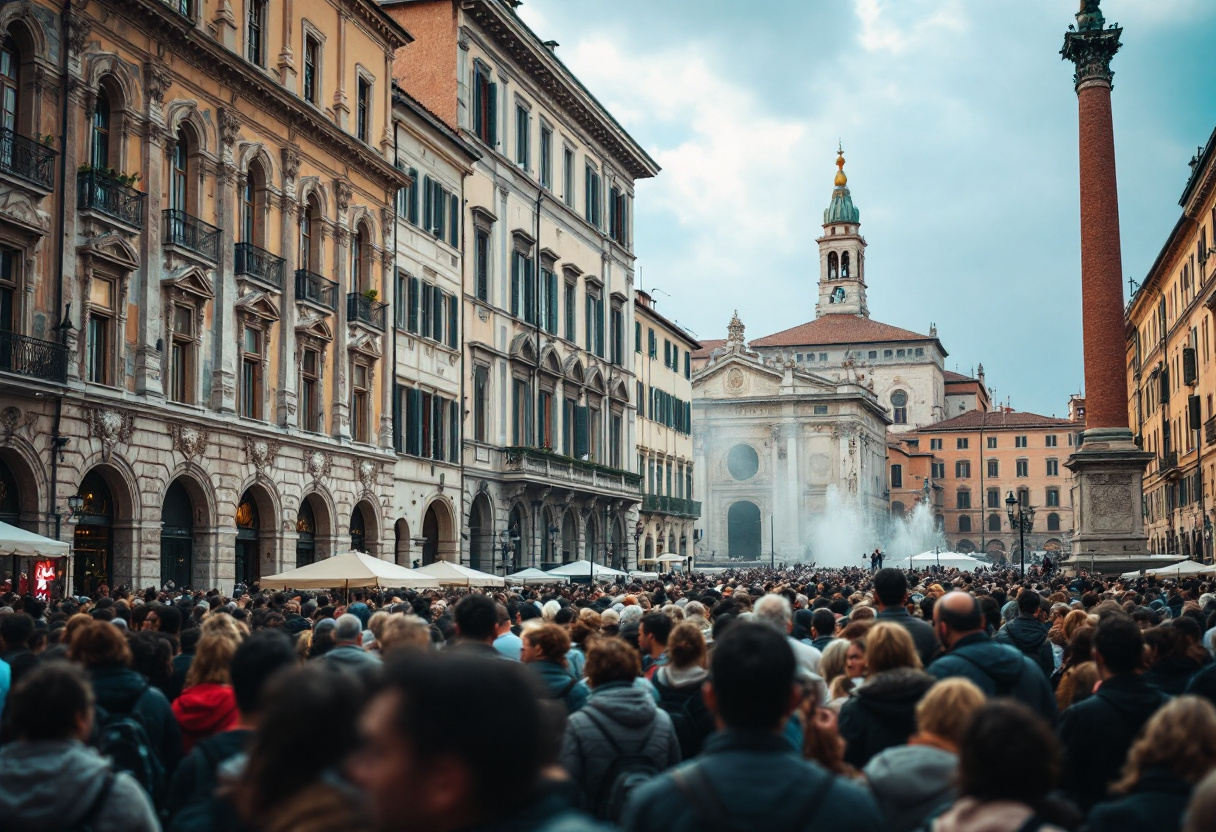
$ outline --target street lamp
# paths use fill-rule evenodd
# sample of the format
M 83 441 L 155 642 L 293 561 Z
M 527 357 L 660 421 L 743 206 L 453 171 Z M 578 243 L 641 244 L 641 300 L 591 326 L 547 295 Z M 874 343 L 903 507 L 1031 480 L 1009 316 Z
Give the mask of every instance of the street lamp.
M 643 569 L 641 565 L 641 559 L 640 540 L 644 533 L 645 529 L 645 525 L 640 518 L 636 523 L 634 528 L 635 548 L 635 556 L 638 570 Z
M 516 552 L 520 541 L 520 536 L 517 527 L 513 526 L 508 529 L 505 529 L 500 532 L 501 552 L 503 563 L 504 575 L 509 574 L 509 564 L 511 560 L 511 556 Z
M 1025 532 L 1032 531 L 1035 511 L 1034 507 L 1022 504 L 1014 495 L 1012 491 L 1010 491 L 1005 502 L 1011 530 L 1017 529 L 1019 536 L 1021 559 L 1021 575 L 1025 577 L 1025 544 L 1024 540 Z

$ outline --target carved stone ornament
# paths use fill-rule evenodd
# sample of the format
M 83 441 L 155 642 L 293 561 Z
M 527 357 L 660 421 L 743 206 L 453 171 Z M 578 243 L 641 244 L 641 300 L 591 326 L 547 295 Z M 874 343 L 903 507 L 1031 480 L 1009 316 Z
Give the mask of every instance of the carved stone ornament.
M 307 470 L 315 482 L 319 481 L 329 475 L 332 465 L 332 460 L 330 454 L 319 450 L 315 450 L 306 456 L 305 462 Z
M 259 474 L 264 473 L 266 469 L 272 467 L 280 447 L 279 442 L 255 438 L 247 435 L 244 440 L 248 463 L 253 465 Z
M 745 392 L 746 386 L 746 377 L 741 369 L 735 367 L 728 370 L 725 379 L 725 385 L 727 392 L 733 395 L 741 395 Z
M 221 138 L 224 145 L 230 147 L 234 145 L 238 138 L 241 125 L 240 119 L 232 108 L 221 108 L 219 115 Z
M 337 205 L 340 212 L 344 212 L 348 210 L 353 193 L 352 185 L 347 179 L 335 179 L 335 190 Z
M 28 411 L 23 414 L 19 408 L 11 406 L 0 411 L 0 425 L 3 429 L 3 442 L 10 442 L 16 433 L 23 432 L 31 439 L 37 424 L 38 415 L 34 412 Z
M 293 146 L 283 148 L 281 152 L 283 169 L 283 175 L 287 181 L 294 182 L 299 172 L 301 161 L 301 156 L 298 148 Z
M 357 464 L 357 476 L 364 493 L 373 493 L 376 482 L 377 468 L 371 461 L 363 460 Z
M 180 452 L 188 461 L 196 457 L 201 457 L 205 452 L 209 436 L 208 431 L 189 425 L 173 422 L 168 425 L 173 441 L 174 449 Z
M 134 418 L 132 414 L 123 410 L 100 408 L 94 408 L 89 411 L 90 417 L 90 436 L 99 439 L 103 447 L 103 459 L 108 462 L 111 458 L 115 447 L 118 443 L 126 444 L 130 442 L 134 427 Z
M 162 65 L 154 63 L 146 63 L 144 67 L 144 82 L 150 101 L 156 104 L 162 104 L 167 90 L 173 77 Z
M 79 14 L 74 14 L 71 18 L 68 29 L 68 42 L 71 49 L 72 53 L 79 54 L 84 50 L 89 35 L 91 34 L 92 26 L 90 22 Z

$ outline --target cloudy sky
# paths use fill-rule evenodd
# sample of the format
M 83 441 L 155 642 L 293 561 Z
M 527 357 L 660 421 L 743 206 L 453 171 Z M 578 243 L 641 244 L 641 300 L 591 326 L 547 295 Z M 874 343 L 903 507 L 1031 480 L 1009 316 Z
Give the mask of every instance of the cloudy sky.
M 1064 415 L 1068 395 L 1082 388 L 1076 102 L 1070 66 L 1057 55 L 1077 0 L 526 0 L 519 13 L 544 38 L 560 41 L 558 53 L 664 169 L 657 179 L 639 183 L 635 214 L 642 289 L 657 289 L 660 308 L 703 338 L 722 338 L 735 307 L 753 338 L 813 319 L 822 213 L 830 198 L 837 139 L 843 141 L 851 190 L 867 241 L 869 305 L 873 318 L 924 333 L 933 321 L 948 352 L 947 367 L 968 373 L 981 362 L 997 398 L 1021 410 Z M 1211 0 L 1103 0 L 1106 20 L 1124 25 L 1123 49 L 1115 60 L 1114 106 L 1125 276 L 1142 279 L 1181 213 L 1177 203 L 1189 173 L 1188 162 L 1216 127 L 1216 66 L 1209 49 L 1216 32 L 1216 3 Z

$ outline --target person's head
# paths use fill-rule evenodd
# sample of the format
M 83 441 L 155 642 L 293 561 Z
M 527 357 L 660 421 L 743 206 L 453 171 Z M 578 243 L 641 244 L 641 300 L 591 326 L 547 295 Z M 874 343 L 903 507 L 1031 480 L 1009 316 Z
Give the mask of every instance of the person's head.
M 96 620 L 80 627 L 74 634 L 68 647 L 68 658 L 86 667 L 107 666 L 115 666 L 130 667 L 132 663 L 132 653 L 121 630 L 108 622 Z
M 625 682 L 632 683 L 641 673 L 641 661 L 639 653 L 619 638 L 602 638 L 594 641 L 587 651 L 584 671 L 588 686 L 593 689 L 615 682 Z
M 984 613 L 976 597 L 965 591 L 957 590 L 945 594 L 934 604 L 933 615 L 934 627 L 941 643 L 948 649 L 961 638 L 984 630 Z
M 426 829 L 441 832 L 471 827 L 491 817 L 511 815 L 533 798 L 550 732 L 541 712 L 541 695 L 529 673 L 517 663 L 455 653 L 408 657 L 387 662 L 383 684 L 360 719 L 363 748 L 350 767 L 352 778 L 367 794 L 380 830 Z M 509 764 L 504 764 L 504 749 L 509 749 Z
M 1060 711 L 1088 698 L 1093 694 L 1095 687 L 1100 679 L 1096 663 L 1092 661 L 1084 661 L 1071 666 L 1061 675 L 1056 693 L 1057 704 Z
M 214 633 L 206 633 L 199 640 L 185 680 L 186 687 L 202 684 L 231 684 L 230 668 L 238 643 L 225 635 Z
M 767 594 L 760 597 L 754 604 L 753 612 L 758 620 L 774 627 L 783 633 L 789 633 L 793 626 L 793 610 L 789 601 L 785 596 L 777 594 Z
M 571 642 L 567 629 L 559 624 L 547 622 L 525 628 L 521 636 L 522 644 L 520 658 L 525 664 L 540 661 L 550 661 L 564 666 L 567 662 L 566 655 L 570 648 Z
M 934 684 L 918 703 L 915 710 L 918 732 L 931 735 L 957 749 L 961 742 L 964 731 L 972 714 L 986 702 L 985 694 L 975 683 L 964 677 L 950 677 Z
M 263 693 L 268 683 L 276 674 L 294 668 L 297 660 L 295 650 L 290 638 L 284 631 L 277 629 L 265 629 L 257 632 L 240 644 L 233 652 L 230 664 L 230 677 L 238 708 L 244 721 L 248 723 L 263 711 Z
M 670 666 L 674 669 L 685 669 L 695 667 L 704 667 L 706 662 L 706 644 L 703 632 L 699 626 L 692 622 L 684 621 L 674 627 L 667 641 L 667 653 Z
M 902 625 L 888 621 L 882 621 L 870 629 L 865 639 L 865 660 L 868 675 L 896 669 L 905 668 L 922 669 L 922 664 L 910 634 Z
M 384 623 L 377 641 L 382 657 L 387 657 L 392 652 L 405 649 L 430 650 L 432 646 L 430 625 L 423 619 L 413 614 L 393 613 Z
M 712 682 L 706 685 L 704 693 L 707 704 L 721 725 L 733 729 L 748 729 L 774 732 L 780 730 L 797 702 L 798 694 L 795 684 L 796 665 L 794 655 L 786 637 L 771 626 L 750 622 L 740 622 L 729 628 L 720 638 L 716 638 L 711 660 Z
M 1129 750 L 1123 770 L 1123 776 L 1113 789 L 1123 792 L 1131 791 L 1140 781 L 1143 774 L 1150 768 L 1164 768 L 1186 783 L 1194 784 L 1216 768 L 1216 708 L 1207 700 L 1198 696 L 1190 695 L 1174 699 L 1156 711 Z
M 827 636 L 831 636 L 835 633 L 836 625 L 836 616 L 825 607 L 814 610 L 811 621 L 811 628 L 813 633 L 816 638 Z
M 496 636 L 498 616 L 496 602 L 486 595 L 472 594 L 461 599 L 455 606 L 455 623 L 457 632 L 461 638 L 467 641 L 491 644 Z
M 882 608 L 888 608 L 901 607 L 907 598 L 908 586 L 906 577 L 901 570 L 889 567 L 880 570 L 874 575 L 873 583 L 876 597 L 879 604 Z
M 350 613 L 346 613 L 337 618 L 334 627 L 334 640 L 336 645 L 351 645 L 362 646 L 363 623 L 360 618 Z
M 92 727 L 94 695 L 85 671 L 70 662 L 49 661 L 39 664 L 27 672 L 8 694 L 6 709 L 17 738 L 26 742 L 75 740 L 84 741 L 89 737 Z
M 865 677 L 867 673 L 867 659 L 866 655 L 867 645 L 866 639 L 860 638 L 847 642 L 848 646 L 845 655 L 845 672 L 849 679 L 856 679 Z
M 1042 607 L 1042 598 L 1035 590 L 1028 588 L 1022 588 L 1018 595 L 1016 603 L 1019 615 L 1026 617 L 1038 617 Z
M 34 630 L 35 622 L 31 616 L 23 612 L 18 612 L 11 614 L 0 616 L 0 639 L 3 643 L 4 650 L 12 650 L 26 648 Z
M 1076 630 L 1081 628 L 1090 626 L 1089 618 L 1089 614 L 1083 610 L 1079 609 L 1075 609 L 1068 612 L 1062 620 L 1061 627 L 1067 640 L 1071 639 Z
M 847 665 L 847 655 L 851 642 L 841 639 L 835 639 L 827 644 L 822 653 L 820 663 L 820 675 L 830 687 L 833 680 L 846 675 Z
M 1009 801 L 1035 806 L 1055 787 L 1059 775 L 1061 754 L 1056 738 L 1043 720 L 1026 706 L 1013 700 L 999 699 L 983 705 L 974 711 L 964 730 L 960 746 L 959 781 L 961 795 L 974 798 L 982 802 Z
M 659 612 L 645 614 L 639 622 L 638 639 L 639 647 L 648 654 L 653 654 L 665 649 L 673 624 L 673 619 Z
M 1140 629 L 1133 620 L 1124 615 L 1111 615 L 1101 620 L 1094 633 L 1092 651 L 1093 657 L 1102 678 L 1133 673 L 1138 669 L 1141 663 L 1144 646 L 1144 638 Z

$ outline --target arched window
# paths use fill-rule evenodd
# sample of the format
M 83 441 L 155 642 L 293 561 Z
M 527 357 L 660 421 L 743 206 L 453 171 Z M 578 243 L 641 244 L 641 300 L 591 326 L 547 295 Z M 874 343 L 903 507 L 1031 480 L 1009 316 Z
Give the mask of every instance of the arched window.
M 96 96 L 92 125 L 91 158 L 91 163 L 94 168 L 110 168 L 110 144 L 111 110 L 109 99 L 105 89 L 99 89 Z
M 988 517 L 988 531 L 993 532 L 1000 532 L 1002 528 L 1002 524 L 1001 515 L 997 514 L 990 514 Z
M 828 279 L 833 280 L 837 279 L 839 275 L 838 258 L 837 254 L 831 251 L 828 255 Z
M 171 208 L 183 214 L 189 213 L 190 205 L 189 195 L 191 190 L 190 175 L 190 155 L 192 148 L 189 132 L 184 128 L 180 128 L 177 134 L 172 156 L 169 186 L 169 203 Z
M 1060 519 L 1058 514 L 1054 513 L 1049 513 L 1047 517 L 1047 525 L 1048 531 L 1058 531 L 1060 528 Z
M 368 236 L 365 225 L 360 224 L 356 230 L 352 250 L 351 290 L 364 291 L 370 288 L 371 284 L 369 271 L 370 261 L 368 249 Z
M 15 132 L 18 127 L 19 105 L 19 82 L 20 52 L 16 42 L 12 36 L 6 36 L 0 46 L 0 115 L 3 119 L 0 123 L 5 130 Z M 5 142 L 5 157 L 11 156 L 11 142 Z
M 261 163 L 254 161 L 249 164 L 241 194 L 241 215 L 240 219 L 241 241 L 260 246 L 263 244 L 263 214 L 265 194 L 265 176 Z
M 841 256 L 841 260 L 840 275 L 841 279 L 848 279 L 850 275 L 850 256 L 848 252 L 844 252 Z
M 314 198 L 310 196 L 305 203 L 305 208 L 301 213 L 299 229 L 299 268 L 313 272 L 319 264 L 319 255 L 316 248 L 318 242 L 316 233 L 319 229 L 315 227 L 319 220 L 319 208 Z
M 907 407 L 908 397 L 905 391 L 897 390 L 892 393 L 890 398 L 892 406 L 892 419 L 895 424 L 907 424 Z

